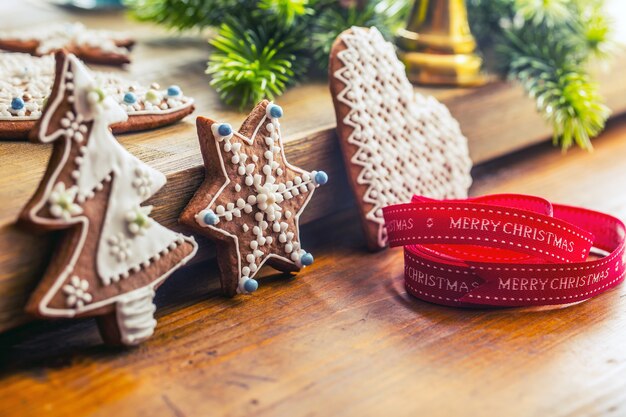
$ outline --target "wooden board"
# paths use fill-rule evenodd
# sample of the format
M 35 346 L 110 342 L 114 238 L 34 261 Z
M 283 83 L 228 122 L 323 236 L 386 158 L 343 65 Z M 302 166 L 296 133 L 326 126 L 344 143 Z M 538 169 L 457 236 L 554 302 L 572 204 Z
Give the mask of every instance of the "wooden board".
M 11 2 L 0 18 L 0 28 L 8 28 L 59 21 L 81 21 L 90 27 L 130 31 L 139 41 L 132 54 L 133 64 L 124 70 L 127 76 L 145 81 L 159 80 L 163 85 L 178 83 L 184 91 L 195 96 L 197 103 L 196 113 L 237 125 L 245 118 L 244 114 L 220 104 L 204 71 L 209 50 L 206 42 L 200 38 L 179 37 L 150 25 L 131 22 L 116 13 L 105 14 L 71 13 L 42 2 Z M 34 236 L 17 229 L 14 224 L 17 215 L 35 189 L 45 168 L 50 150 L 48 146 L 14 142 L 0 143 L 0 231 L 0 332 L 29 320 L 22 310 L 26 299 L 39 278 L 47 262 L 54 239 L 53 235 Z M 452 113 L 459 121 L 470 143 L 470 151 L 474 162 L 479 163 L 545 140 L 550 136 L 550 130 L 535 112 L 533 104 L 518 86 L 502 82 L 495 82 L 479 89 L 436 89 L 416 88 L 421 92 L 434 95 L 449 106 Z M 305 224 L 353 205 L 336 143 L 334 114 L 331 99 L 325 82 L 313 80 L 290 90 L 276 101 L 285 109 L 283 132 L 287 143 L 286 152 L 289 161 L 306 169 L 322 169 L 329 173 L 331 180 L 315 197 L 301 220 Z M 187 118 L 184 122 L 159 130 L 119 136 L 120 142 L 139 158 L 168 175 L 168 184 L 147 203 L 155 205 L 154 216 L 156 220 L 171 228 L 178 228 L 176 218 L 202 179 L 202 162 L 197 141 L 193 116 Z M 604 93 L 616 114 L 626 111 L 626 78 L 619 73 L 626 63 L 626 55 L 622 55 L 602 76 Z M 213 253 L 202 240 L 203 247 L 195 261 L 205 260 Z
M 252 297 L 229 299 L 219 296 L 215 262 L 204 263 L 172 278 L 159 291 L 158 330 L 153 338 L 137 349 L 119 350 L 101 346 L 94 322 L 34 323 L 0 336 L 0 414 L 4 417 L 41 416 L 77 417 L 186 416 L 432 416 L 476 416 L 493 417 L 625 415 L 626 411 L 626 286 L 622 285 L 590 301 L 560 310 L 465 310 L 432 305 L 409 297 L 402 286 L 402 251 L 398 249 L 369 254 L 366 250 L 352 209 L 304 228 L 303 238 L 316 257 L 316 263 L 294 279 L 278 275 L 264 277 L 260 288 Z M 621 185 L 626 183 L 626 119 L 622 119 L 598 140 L 593 154 L 573 150 L 565 159 L 558 150 L 542 145 L 477 169 L 473 194 L 496 192 L 520 192 L 540 195 L 563 203 L 580 204 L 626 218 L 626 196 Z

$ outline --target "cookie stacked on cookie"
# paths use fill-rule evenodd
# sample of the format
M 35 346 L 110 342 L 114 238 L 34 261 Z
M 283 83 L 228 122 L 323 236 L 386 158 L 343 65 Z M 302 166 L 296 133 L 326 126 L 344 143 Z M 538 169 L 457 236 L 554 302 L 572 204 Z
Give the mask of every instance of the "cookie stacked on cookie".
M 18 140 L 26 138 L 40 116 L 51 90 L 55 73 L 54 56 L 35 57 L 20 53 L 0 53 L 0 139 Z M 156 128 L 176 122 L 194 111 L 194 100 L 184 94 L 178 86 L 174 85 L 164 89 L 154 82 L 148 86 L 138 82 L 129 80 L 117 74 L 93 71 L 92 75 L 99 88 L 118 103 L 129 115 L 128 120 L 111 125 L 114 133 L 121 133 Z
M 132 345 L 141 342 L 151 335 L 155 327 L 153 298 L 155 289 L 175 270 L 186 263 L 195 254 L 197 246 L 193 239 L 165 228 L 149 217 L 152 207 L 140 205 L 166 183 L 165 176 L 127 152 L 112 135 L 108 125 L 126 121 L 126 111 L 100 88 L 91 74 L 75 56 L 60 51 L 56 56 L 56 77 L 50 97 L 34 132 L 33 139 L 39 142 L 52 144 L 52 154 L 41 184 L 20 215 L 20 223 L 38 231 L 63 230 L 54 255 L 43 277 L 28 303 L 27 310 L 41 317 L 97 317 L 103 337 L 109 343 Z

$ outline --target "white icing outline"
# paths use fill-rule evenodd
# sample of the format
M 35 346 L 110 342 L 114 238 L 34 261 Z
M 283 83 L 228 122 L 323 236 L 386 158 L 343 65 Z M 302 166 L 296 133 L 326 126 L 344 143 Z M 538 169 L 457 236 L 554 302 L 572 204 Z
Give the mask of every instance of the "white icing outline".
M 418 187 L 408 190 L 402 185 L 380 178 L 380 173 L 376 170 L 381 164 L 373 164 L 369 158 L 361 162 L 358 157 L 367 152 L 371 142 L 386 144 L 377 134 L 361 134 L 364 122 L 350 120 L 359 116 L 359 107 L 369 108 L 372 104 L 368 102 L 367 97 L 351 98 L 347 97 L 355 90 L 362 94 L 362 89 L 355 89 L 353 79 L 363 77 L 363 73 L 369 69 L 386 80 L 395 78 L 399 97 L 395 97 L 386 100 L 399 100 L 401 96 L 410 105 L 405 110 L 408 128 L 416 126 L 416 120 L 425 121 L 424 115 L 434 114 L 449 122 L 448 126 L 442 123 L 436 126 L 438 137 L 430 138 L 427 132 L 423 134 L 417 132 L 408 138 L 414 141 L 421 139 L 436 146 L 445 139 L 443 146 L 438 146 L 449 158 L 452 154 L 459 164 L 454 173 L 464 175 L 446 190 L 436 184 L 435 189 L 423 190 L 420 194 L 436 198 L 465 198 L 472 181 L 470 175 L 471 163 L 467 146 L 467 142 L 458 125 L 445 106 L 432 97 L 425 97 L 415 92 L 406 75 L 404 65 L 397 59 L 394 46 L 385 40 L 375 27 L 369 28 L 351 27 L 352 33 L 344 33 L 339 37 L 347 47 L 336 55 L 343 66 L 333 73 L 334 78 L 342 82 L 345 86 L 342 91 L 336 94 L 336 99 L 350 109 L 342 122 L 353 130 L 346 141 L 357 148 L 349 161 L 354 165 L 361 166 L 356 183 L 369 186 L 362 196 L 356 196 L 373 207 L 365 214 L 365 219 L 378 225 L 377 242 L 381 248 L 387 246 L 387 237 L 381 208 L 386 205 L 409 202 L 412 196 L 419 191 Z M 359 57 L 376 53 L 377 64 L 374 69 L 362 64 Z M 402 170 L 402 179 L 412 178 L 414 182 L 418 181 L 406 167 L 395 166 L 395 171 Z M 411 149 L 411 154 L 423 155 L 425 151 L 417 142 Z M 385 193 L 385 201 L 391 196 L 396 198 L 382 202 L 380 190 L 395 189 L 395 193 Z M 368 111 L 367 116 L 374 121 L 386 123 L 375 115 Z M 436 168 L 437 164 L 429 162 L 429 168 Z M 407 162 L 411 156 L 406 156 L 401 162 Z M 421 158 L 413 156 L 416 161 L 421 162 Z M 371 179 L 364 178 L 369 172 Z M 376 197 L 372 197 L 372 191 L 377 193 Z M 358 135 L 362 140 L 357 140 Z
M 89 219 L 83 215 L 73 217 L 70 221 L 54 220 L 38 216 L 37 213 L 47 204 L 49 196 L 62 170 L 68 162 L 68 157 L 72 147 L 71 138 L 65 138 L 64 154 L 46 184 L 43 194 L 37 203 L 28 211 L 28 219 L 34 223 L 68 229 L 72 226 L 80 224 L 81 230 L 80 237 L 66 267 L 58 276 L 56 280 L 39 302 L 38 309 L 41 314 L 52 317 L 73 317 L 80 313 L 85 313 L 122 300 L 126 293 L 122 293 L 95 303 L 91 303 L 79 310 L 75 309 L 61 309 L 48 307 L 49 303 L 72 273 L 82 251 L 88 233 Z M 64 60 L 61 72 L 57 75 L 62 78 L 59 84 L 59 90 L 53 101 L 49 105 L 49 109 L 44 113 L 40 128 L 39 140 L 43 143 L 49 143 L 64 135 L 64 131 L 60 129 L 47 136 L 46 134 L 50 120 L 65 96 L 66 86 L 65 81 L 70 62 L 74 65 L 82 65 L 75 56 L 70 55 Z M 193 249 L 190 253 L 162 275 L 148 284 L 133 291 L 148 287 L 153 289 L 194 256 L 197 250 L 197 245 L 193 237 L 187 237 L 178 233 L 178 238 L 191 244 Z M 100 235 L 100 245 L 105 246 L 105 236 Z M 97 250 L 108 250 L 106 246 Z
M 206 207 L 195 215 L 196 222 L 200 225 L 211 229 L 231 238 L 235 243 L 237 254 L 238 284 L 237 292 L 241 293 L 240 288 L 243 284 L 241 253 L 240 249 L 238 236 L 218 227 L 204 223 L 202 218 L 202 213 L 214 206 L 217 199 L 231 182 L 226 170 L 221 148 L 214 127 L 219 127 L 220 123 L 216 122 L 212 126 L 215 141 L 218 148 L 217 152 L 219 157 L 220 167 L 225 179 L 225 181 Z M 275 103 L 271 102 L 267 104 L 266 113 L 256 127 L 251 138 L 248 138 L 233 129 L 231 135 L 236 136 L 249 146 L 253 144 L 260 129 L 268 118 L 276 126 L 278 138 L 278 144 L 282 158 L 286 167 L 300 174 L 310 174 L 312 179 L 315 173 L 304 170 L 289 163 L 285 156 L 281 130 L 277 118 L 268 117 L 269 108 Z M 270 253 L 265 255 L 255 270 L 247 278 L 253 279 L 265 263 L 270 259 L 277 259 L 302 268 L 302 265 L 286 257 Z M 302 204 L 299 211 L 295 214 L 294 221 L 295 229 L 294 236 L 298 243 L 300 239 L 299 217 L 307 206 L 315 191 L 318 186 L 313 183 L 316 187 L 308 191 L 308 195 Z

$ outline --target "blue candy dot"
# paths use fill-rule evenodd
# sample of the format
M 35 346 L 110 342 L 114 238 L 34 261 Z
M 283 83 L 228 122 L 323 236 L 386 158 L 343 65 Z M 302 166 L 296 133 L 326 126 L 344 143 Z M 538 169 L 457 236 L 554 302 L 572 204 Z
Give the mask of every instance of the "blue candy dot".
M 123 101 L 128 104 L 134 104 L 136 101 L 136 96 L 135 94 L 131 92 L 127 92 L 124 96 Z
M 208 225 L 212 225 L 216 224 L 218 220 L 218 216 L 212 211 L 210 211 L 210 210 L 206 212 L 203 218 L 204 223 Z
M 243 286 L 245 291 L 248 293 L 251 293 L 257 290 L 258 288 L 258 283 L 256 280 L 252 279 L 249 279 L 245 281 Z
M 314 258 L 312 254 L 310 253 L 305 253 L 301 258 L 301 264 L 305 266 L 309 266 L 314 263 Z
M 232 133 L 232 129 L 231 125 L 224 123 L 218 127 L 218 133 L 222 136 L 227 136 L 231 134 Z
M 167 87 L 167 95 L 172 97 L 177 96 L 181 94 L 181 90 L 179 86 L 175 85 L 174 85 Z
M 283 116 L 283 111 L 281 107 L 277 105 L 273 104 L 271 104 L 269 112 L 271 117 L 274 118 L 279 118 Z
M 25 104 L 22 98 L 20 97 L 16 97 L 12 99 L 11 104 L 11 108 L 15 110 L 19 110 L 23 109 Z
M 323 171 L 318 171 L 315 176 L 315 183 L 319 185 L 323 185 L 327 183 L 328 181 L 328 175 Z

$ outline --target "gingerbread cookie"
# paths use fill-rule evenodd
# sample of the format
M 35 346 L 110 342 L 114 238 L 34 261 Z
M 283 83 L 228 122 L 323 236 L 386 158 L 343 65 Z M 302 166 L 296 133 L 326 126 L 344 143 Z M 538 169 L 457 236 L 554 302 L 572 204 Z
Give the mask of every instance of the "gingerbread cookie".
M 266 263 L 281 271 L 294 272 L 313 263 L 313 256 L 301 247 L 299 233 L 299 217 L 311 198 L 315 189 L 329 180 L 323 171 L 308 172 L 289 164 L 285 158 L 279 121 L 283 114 L 281 107 L 264 100 L 256 106 L 237 132 L 228 124 L 221 123 L 202 117 L 197 118 L 198 135 L 206 170 L 205 180 L 181 215 L 180 221 L 194 230 L 216 241 L 223 291 L 230 296 L 240 293 L 251 293 L 257 289 L 258 283 L 254 278 L 262 265 Z
M 17 53 L 0 53 L 0 139 L 18 140 L 27 138 L 29 133 L 39 118 L 54 81 L 54 57 L 50 55 L 38 57 Z M 94 71 L 92 74 L 96 83 L 106 94 L 114 99 L 129 114 L 128 121 L 112 124 L 113 133 L 121 133 L 161 127 L 178 121 L 194 111 L 194 100 L 184 94 L 178 86 L 171 86 L 163 90 L 154 82 L 148 87 L 137 82 L 128 80 L 116 74 Z
M 472 165 L 468 152 L 467 142 L 458 125 L 445 106 L 432 97 L 426 97 L 416 92 L 406 77 L 403 64 L 398 60 L 393 45 L 385 41 L 378 30 L 354 27 L 340 34 L 331 50 L 329 74 L 330 86 L 335 108 L 338 134 L 348 174 L 360 211 L 368 246 L 372 251 L 386 247 L 387 239 L 382 210 L 386 205 L 408 202 L 414 194 L 442 199 L 466 197 L 471 181 L 470 170 Z
M 172 231 L 155 222 L 150 216 L 152 206 L 140 206 L 166 183 L 165 176 L 127 152 L 118 142 L 109 129 L 110 124 L 123 121 L 128 117 L 122 108 L 99 88 L 90 73 L 75 56 L 59 51 L 56 56 L 56 77 L 49 101 L 34 132 L 36 141 L 53 144 L 52 155 L 41 184 L 20 215 L 20 223 L 40 231 L 63 230 L 45 274 L 27 304 L 27 311 L 45 318 L 97 316 L 104 341 L 129 345 L 140 343 L 151 335 L 155 327 L 153 298 L 155 289 L 175 270 L 186 263 L 195 254 L 197 247 L 194 239 Z
M 64 49 L 76 55 L 86 62 L 107 65 L 122 65 L 130 62 L 129 56 L 130 50 L 134 43 L 127 35 L 111 31 L 87 29 L 82 23 L 61 23 L 48 25 L 44 27 L 6 31 L 0 31 L 0 49 L 15 52 L 22 52 L 37 56 L 43 56 Z

